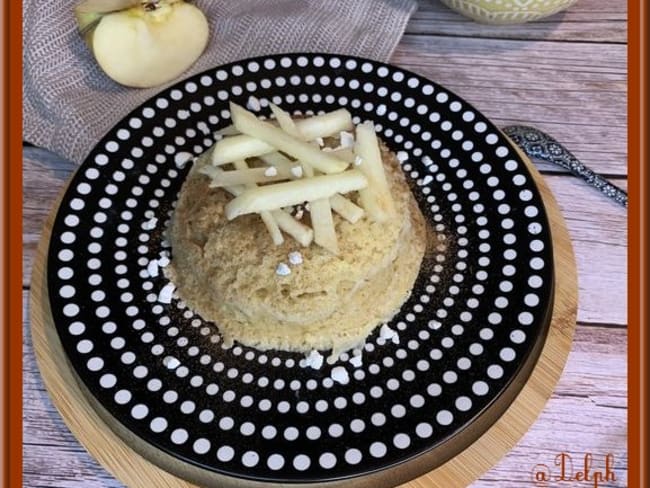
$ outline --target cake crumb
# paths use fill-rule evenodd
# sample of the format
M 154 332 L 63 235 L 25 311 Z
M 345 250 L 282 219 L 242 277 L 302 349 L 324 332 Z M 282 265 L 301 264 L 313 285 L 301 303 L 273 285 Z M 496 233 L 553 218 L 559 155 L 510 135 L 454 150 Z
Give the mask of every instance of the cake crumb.
M 290 274 L 291 270 L 287 264 L 282 262 L 283 263 L 279 263 L 276 269 L 276 274 L 280 276 L 286 276 Z
M 301 166 L 295 166 L 291 168 L 291 173 L 297 178 L 301 178 L 303 175 L 303 170 Z
M 336 382 L 344 385 L 349 383 L 349 375 L 346 369 L 342 366 L 337 366 L 332 369 L 330 376 L 332 380 Z
M 427 166 L 430 166 L 432 163 L 433 165 L 433 160 L 427 155 L 426 155 L 422 157 L 422 163 Z
M 157 264 L 161 267 L 163 268 L 168 266 L 170 263 L 170 259 L 166 256 L 164 256 L 157 260 Z
M 272 177 L 277 175 L 278 173 L 276 168 L 274 167 L 276 166 L 270 166 L 264 171 L 264 175 L 268 177 Z
M 422 185 L 426 185 L 430 184 L 433 180 L 433 176 L 429 175 L 426 175 L 422 180 Z
M 354 136 L 352 133 L 345 131 L 341 131 L 339 135 L 340 135 L 340 147 L 343 148 L 349 148 L 353 146 L 354 144 Z
M 323 147 L 325 143 L 322 137 L 317 137 L 315 140 L 320 147 Z
M 290 264 L 295 265 L 299 265 L 303 263 L 303 258 L 302 254 L 298 251 L 293 251 L 288 254 L 288 256 Z
M 357 155 L 355 158 L 354 163 L 355 166 L 358 166 L 362 164 L 363 160 L 361 157 Z

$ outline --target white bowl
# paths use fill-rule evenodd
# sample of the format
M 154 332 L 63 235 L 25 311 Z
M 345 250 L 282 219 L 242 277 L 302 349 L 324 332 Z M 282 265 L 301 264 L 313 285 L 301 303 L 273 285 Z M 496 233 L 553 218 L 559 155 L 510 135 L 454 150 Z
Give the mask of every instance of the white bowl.
M 557 13 L 573 5 L 578 0 L 440 0 L 450 8 L 478 22 L 493 24 L 517 24 L 537 20 Z

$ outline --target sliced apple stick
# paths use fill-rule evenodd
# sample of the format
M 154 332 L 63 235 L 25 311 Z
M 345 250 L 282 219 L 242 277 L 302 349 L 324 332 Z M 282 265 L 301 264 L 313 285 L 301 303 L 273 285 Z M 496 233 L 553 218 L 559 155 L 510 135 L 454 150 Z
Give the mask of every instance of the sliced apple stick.
M 364 210 L 339 193 L 330 197 L 330 203 L 332 210 L 351 223 L 355 223 L 362 218 L 364 214 Z M 291 169 L 296 163 L 290 160 L 279 152 L 275 152 L 260 156 L 260 159 L 270 166 L 274 166 L 279 173 L 286 174 L 292 179 L 296 177 L 291 173 Z M 220 174 L 227 173 L 234 173 L 234 171 L 226 172 L 214 166 L 205 166 L 199 169 L 199 172 L 207 175 L 218 180 Z M 302 243 L 303 242 L 281 225 L 280 226 L 282 230 Z M 234 196 L 236 196 L 242 193 L 244 189 L 241 187 L 241 191 Z M 300 231 L 302 236 L 304 236 L 304 231 Z M 229 191 L 233 188 L 225 188 Z M 299 225 L 303 225 L 298 222 L 296 221 Z M 303 226 L 310 230 L 307 226 Z
M 245 192 L 246 188 L 243 186 L 233 186 L 231 187 L 224 187 L 223 189 L 231 194 L 236 197 L 240 195 Z
M 360 191 L 360 200 L 362 205 L 372 219 L 378 222 L 384 222 L 394 215 L 394 205 L 384 170 L 379 145 L 372 121 L 357 126 L 356 130 L 357 140 L 355 151 L 362 161 L 358 167 L 368 179 L 368 187 Z
M 224 136 L 229 136 L 240 135 L 241 133 L 236 129 L 234 125 L 231 124 L 227 126 L 214 132 L 215 135 Z
M 221 171 L 215 172 L 212 181 L 209 185 L 211 188 L 238 185 L 244 185 L 280 181 L 290 179 L 291 172 L 277 167 L 273 173 L 269 172 L 269 168 L 248 168 L 244 169 L 231 171 Z
M 355 224 L 364 214 L 364 210 L 340 194 L 335 194 L 328 200 L 327 205 L 329 208 L 328 212 L 334 211 L 350 222 Z M 314 176 L 314 171 L 308 164 L 302 164 L 303 170 L 306 176 L 310 178 Z M 320 231 L 324 233 L 324 235 L 329 235 L 334 232 L 334 228 L 332 225 L 331 229 L 322 228 L 327 224 L 323 224 Z M 320 244 L 318 237 L 319 233 L 317 226 L 312 220 L 315 234 L 315 241 Z M 325 214 L 326 210 L 324 209 L 319 209 L 319 213 Z M 313 210 L 311 213 L 313 220 Z M 326 245 L 322 246 L 329 249 Z M 324 206 L 326 204 L 319 204 Z
M 261 211 L 260 216 L 268 231 L 275 245 L 281 245 L 284 241 L 281 231 L 275 219 L 269 211 Z M 237 172 L 245 172 L 250 171 L 247 164 L 244 160 L 241 160 L 233 162 Z M 258 187 L 255 183 L 249 183 L 244 185 L 248 189 L 253 189 Z M 231 172 L 221 172 L 224 173 L 233 173 Z
M 322 152 L 317 148 L 288 134 L 282 130 L 266 122 L 257 119 L 255 115 L 249 112 L 242 107 L 231 102 L 230 109 L 233 122 L 238 129 L 243 133 L 261 140 L 283 152 L 299 160 L 308 161 L 310 165 L 322 172 L 328 174 L 338 173 L 344 170 L 349 164 L 332 155 Z
M 290 236 L 292 237 L 304 247 L 308 247 L 314 239 L 314 232 L 310 227 L 298 221 L 286 211 L 281 209 L 277 209 L 270 212 L 275 219 L 280 229 Z
M 209 186 L 210 188 L 227 187 L 238 185 L 245 185 L 255 183 L 259 183 L 279 181 L 290 179 L 292 175 L 289 168 L 275 168 L 276 174 L 269 176 L 267 174 L 268 168 L 248 168 L 240 170 L 235 170 L 225 171 L 217 167 L 207 165 L 198 169 L 199 173 L 209 176 L 212 180 Z
M 270 103 L 269 105 L 278 122 L 279 126 L 283 130 L 288 134 L 297 139 L 303 140 L 307 140 L 304 136 L 291 117 L 290 114 L 280 108 L 276 104 Z
M 282 154 L 276 151 L 274 152 L 258 156 L 260 160 L 269 166 L 274 166 L 278 169 L 282 168 L 282 170 L 290 172 L 291 168 L 296 165 L 296 163 Z
M 271 237 L 273 242 L 276 246 L 280 245 L 284 242 L 284 238 L 277 222 L 275 218 L 270 211 L 261 211 L 260 216 L 268 231 Z
M 303 119 L 299 119 L 295 121 L 296 125 L 300 131 L 307 140 L 313 140 L 322 137 L 327 137 L 335 135 L 341 131 L 353 129 L 353 126 L 350 112 L 343 108 L 331 112 Z
M 353 224 L 360 220 L 364 214 L 364 210 L 350 200 L 339 194 L 336 194 L 330 197 L 329 202 L 332 210 L 348 221 Z
M 272 111 L 276 117 L 281 129 L 295 138 L 304 141 L 308 141 L 306 139 L 289 114 L 274 104 L 270 104 Z M 306 178 L 310 178 L 314 177 L 314 170 L 308 162 L 304 161 L 298 161 L 302 168 L 302 172 Z M 320 151 L 320 146 L 313 142 L 311 144 L 318 148 Z M 299 177 L 303 175 L 295 175 Z
M 239 159 L 245 159 L 264 156 L 271 153 L 277 152 L 277 149 L 266 143 L 247 135 L 239 134 L 225 137 L 216 143 L 212 155 L 212 164 L 219 166 L 230 163 Z M 349 149 L 345 148 L 336 150 L 329 151 L 330 155 L 347 163 L 352 163 L 354 160 L 354 153 Z M 300 129 L 300 124 L 295 125 Z
M 358 221 L 363 215 L 363 209 L 359 207 L 338 193 L 328 200 L 324 199 L 310 202 L 311 208 L 312 225 L 314 232 L 314 239 L 316 243 L 336 254 L 338 248 L 335 230 L 331 213 L 332 209 L 338 212 L 344 218 L 352 223 Z M 304 137 L 289 114 L 271 103 L 271 108 L 283 130 L 300 138 Z M 314 177 L 314 171 L 312 167 L 304 162 L 301 162 L 305 176 L 308 178 Z M 338 152 L 347 151 L 352 162 L 355 158 L 354 153 L 348 149 L 343 149 Z M 336 205 L 336 210 L 332 204 L 333 201 Z M 323 217 L 322 221 L 319 217 Z
M 256 138 L 245 135 L 237 135 L 226 137 L 218 141 L 214 146 L 211 160 L 213 165 L 218 166 L 230 163 L 234 161 L 248 158 L 276 151 L 276 148 Z
M 341 149 L 337 149 L 330 152 L 338 158 L 349 163 L 354 163 L 356 156 L 352 150 L 348 148 L 343 148 Z
M 336 135 L 342 131 L 348 131 L 352 129 L 353 125 L 350 112 L 342 108 L 337 110 L 323 114 L 299 119 L 295 120 L 296 124 L 303 134 L 310 140 Z M 215 134 L 226 136 L 240 135 L 241 133 L 232 124 L 216 131 Z M 269 122 L 275 125 L 274 121 Z
M 219 172 L 223 172 L 224 171 L 216 167 L 210 165 L 206 165 L 201 167 L 197 170 L 200 173 L 210 177 L 211 178 L 213 178 L 219 174 Z
M 288 175 L 290 179 L 294 179 L 296 177 L 291 170 L 298 164 L 285 156 L 278 152 L 273 153 L 269 153 L 265 155 L 259 156 L 262 161 L 270 167 L 271 166 L 275 167 L 278 172 L 279 173 Z
M 338 254 L 338 244 L 329 198 L 322 198 L 314 200 L 310 200 L 310 214 L 312 226 L 314 234 L 314 242 L 334 254 Z M 314 178 L 314 169 L 308 164 L 302 163 L 304 173 L 307 178 Z
M 242 194 L 229 202 L 225 209 L 227 219 L 232 220 L 240 215 L 267 210 L 273 210 L 323 198 L 328 198 L 337 193 L 344 193 L 365 188 L 369 182 L 364 174 L 357 170 L 350 170 L 339 174 L 319 176 L 312 178 L 303 179 L 263 186 L 253 189 L 248 189 Z
M 279 228 L 288 235 L 292 237 L 304 247 L 308 247 L 313 240 L 313 230 L 308 226 L 298 221 L 288 212 L 281 209 L 271 211 L 271 214 L 277 223 Z M 238 196 L 245 192 L 245 188 L 242 186 L 224 187 L 224 189 L 234 196 Z
M 314 235 L 314 242 L 326 249 L 334 254 L 338 254 L 338 245 L 329 198 L 323 198 L 310 201 L 310 213 Z

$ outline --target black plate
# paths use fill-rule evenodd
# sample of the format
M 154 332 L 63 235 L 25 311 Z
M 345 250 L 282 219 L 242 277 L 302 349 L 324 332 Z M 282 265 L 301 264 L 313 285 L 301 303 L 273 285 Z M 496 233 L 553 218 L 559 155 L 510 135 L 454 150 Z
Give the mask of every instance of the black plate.
M 318 54 L 290 54 L 251 59 L 212 69 L 169 88 L 131 113 L 99 143 L 76 173 L 61 203 L 52 232 L 48 261 L 48 284 L 53 318 L 69 360 L 88 390 L 123 426 L 145 441 L 178 458 L 214 472 L 250 479 L 281 481 L 313 481 L 356 476 L 391 466 L 442 445 L 472 424 L 509 389 L 525 363 L 533 362 L 546 333 L 552 304 L 553 264 L 550 230 L 542 199 L 524 163 L 494 125 L 467 103 L 438 84 L 400 68 L 354 57 Z M 410 157 L 402 166 L 425 217 L 440 236 L 441 247 L 423 265 L 413 293 L 391 325 L 400 335 L 400 344 L 386 344 L 376 333 L 367 340 L 361 368 L 342 362 L 352 378 L 346 386 L 332 382 L 328 364 L 318 371 L 299 367 L 300 355 L 278 352 L 262 353 L 246 347 L 221 348 L 216 327 L 197 316 L 176 299 L 169 306 L 157 302 L 157 293 L 167 281 L 163 277 L 147 278 L 146 264 L 165 250 L 161 235 L 189 166 L 181 164 L 213 144 L 212 132 L 229 124 L 228 100 L 245 104 L 252 94 L 259 99 L 266 114 L 269 100 L 287 109 L 310 114 L 346 106 L 358 120 L 373 119 L 380 136 L 393 151 L 406 151 Z M 155 216 L 160 221 L 154 230 L 144 230 L 143 224 Z

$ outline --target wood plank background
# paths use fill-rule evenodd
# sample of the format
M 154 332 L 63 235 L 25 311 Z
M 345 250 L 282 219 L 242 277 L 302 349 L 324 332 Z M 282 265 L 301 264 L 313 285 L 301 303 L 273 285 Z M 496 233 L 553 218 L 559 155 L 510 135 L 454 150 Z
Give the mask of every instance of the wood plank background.
M 582 161 L 624 188 L 627 184 L 626 87 L 627 18 L 626 1 L 580 0 L 568 11 L 529 25 L 499 27 L 480 25 L 463 18 L 435 0 L 422 0 L 390 62 L 428 77 L 457 93 L 500 126 L 516 123 L 536 126 L 560 140 Z M 614 454 L 617 481 L 598 485 L 603 487 L 626 486 L 627 366 L 626 298 L 627 212 L 560 168 L 538 162 L 565 216 L 577 258 L 580 296 L 577 329 L 573 349 L 559 385 L 542 415 L 518 445 L 500 463 L 473 484 L 473 488 L 518 488 L 532 485 L 532 471 L 537 464 L 553 465 L 557 453 L 571 453 L 577 468 L 586 453 L 595 454 L 594 467 L 603 467 L 602 455 Z M 28 294 L 32 260 L 43 221 L 74 165 L 37 148 L 26 148 L 23 161 L 24 179 L 23 281 L 25 322 L 23 351 L 24 393 L 24 487 L 77 488 L 110 488 L 122 486 L 84 451 L 64 425 L 45 392 L 34 360 L 29 332 Z M 547 486 L 568 486 L 565 481 Z

